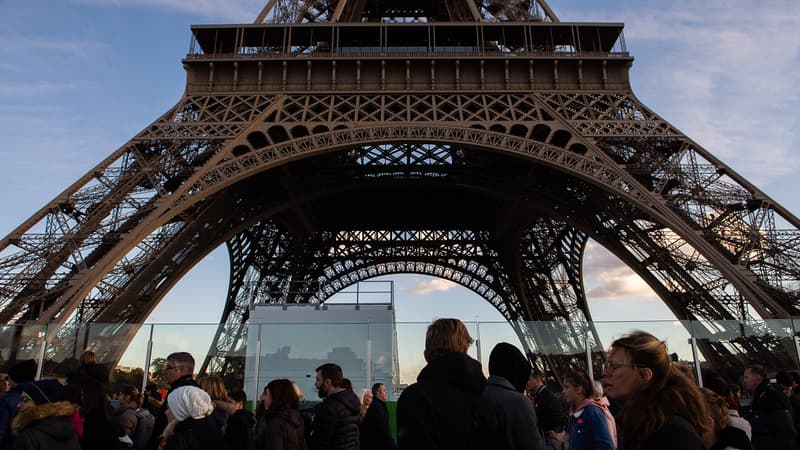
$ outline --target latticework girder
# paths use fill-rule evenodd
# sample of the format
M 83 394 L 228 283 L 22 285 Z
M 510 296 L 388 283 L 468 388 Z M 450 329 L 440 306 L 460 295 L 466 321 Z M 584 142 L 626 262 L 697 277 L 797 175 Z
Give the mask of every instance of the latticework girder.
M 317 23 L 388 22 L 475 22 L 482 21 L 489 22 L 560 21 L 545 0 L 444 0 L 440 2 L 434 2 L 418 0 L 289 0 L 269 0 L 256 19 L 256 23 L 270 22 L 279 23 Z
M 188 75 L 186 95 L 172 108 L 0 242 L 0 316 L 7 323 L 66 323 L 52 352 L 70 352 L 69 338 L 86 323 L 135 323 L 143 320 L 181 276 L 213 248 L 227 242 L 231 257 L 231 279 L 221 326 L 205 370 L 227 372 L 240 371 L 248 304 L 255 301 L 320 303 L 346 285 L 380 274 L 418 272 L 450 279 L 480 293 L 511 321 L 531 355 L 549 355 L 542 362 L 559 371 L 575 363 L 589 317 L 582 281 L 582 251 L 588 237 L 602 244 L 635 270 L 682 320 L 753 320 L 791 317 L 800 314 L 800 220 L 639 102 L 631 92 L 626 73 L 631 59 L 617 44 L 622 29 L 619 25 L 510 23 L 537 9 L 537 2 L 428 2 L 314 1 L 289 3 L 270 0 L 267 16 L 283 22 L 316 23 L 193 29 L 198 49 L 184 60 Z M 702 345 L 717 363 L 750 352 L 772 353 L 785 342 L 763 338 Z M 339 27 L 338 22 L 381 20 L 389 16 L 416 23 Z M 416 18 L 470 21 L 474 24 L 436 27 Z M 530 320 L 551 321 L 550 329 L 528 325 Z M 123 351 L 116 347 L 105 352 L 113 360 Z M 545 344 L 558 347 L 558 352 L 543 351 Z

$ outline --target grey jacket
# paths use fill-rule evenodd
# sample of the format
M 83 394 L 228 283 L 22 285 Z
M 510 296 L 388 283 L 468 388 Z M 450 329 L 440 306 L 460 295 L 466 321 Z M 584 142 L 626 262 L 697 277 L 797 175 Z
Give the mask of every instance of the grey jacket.
M 512 450 L 545 450 L 545 444 L 537 426 L 536 413 L 530 400 L 521 393 L 515 390 L 509 381 L 502 377 L 490 374 L 483 396 L 495 403 L 496 413 L 501 430 L 501 435 L 504 442 L 498 443 L 497 448 Z

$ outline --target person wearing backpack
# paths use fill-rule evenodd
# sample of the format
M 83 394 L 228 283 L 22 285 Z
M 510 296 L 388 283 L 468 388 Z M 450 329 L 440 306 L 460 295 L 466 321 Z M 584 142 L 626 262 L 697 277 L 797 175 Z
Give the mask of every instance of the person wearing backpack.
M 121 447 L 136 448 L 141 450 L 145 449 L 154 425 L 154 416 L 147 410 L 142 408 L 143 396 L 135 386 L 129 385 L 124 385 L 121 392 L 120 405 L 113 413 L 113 420 L 123 434 L 120 438 Z
M 134 447 L 138 450 L 146 450 L 148 443 L 153 431 L 155 422 L 155 417 L 148 409 L 140 407 L 136 410 L 137 422 L 134 433 L 131 437 Z
M 119 428 L 123 435 L 132 438 L 138 421 L 136 410 L 140 408 L 142 399 L 141 395 L 137 388 L 131 385 L 125 385 L 122 389 L 118 408 L 113 411 L 112 417 L 113 421 Z

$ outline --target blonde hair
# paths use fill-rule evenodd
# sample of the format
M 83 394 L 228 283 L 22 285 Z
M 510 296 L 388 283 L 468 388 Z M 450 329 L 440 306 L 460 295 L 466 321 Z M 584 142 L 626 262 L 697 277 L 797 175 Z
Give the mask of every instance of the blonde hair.
M 721 431 L 729 425 L 730 419 L 728 408 L 725 399 L 720 396 L 710 389 L 704 388 L 700 388 L 702 393 L 710 416 L 713 420 L 715 431 Z
M 427 363 L 448 353 L 457 352 L 465 353 L 473 341 L 464 323 L 457 319 L 449 318 L 435 320 L 427 329 L 424 356 Z
M 367 395 L 372 399 L 374 398 L 371 390 L 366 388 L 361 390 L 361 394 L 360 397 L 362 405 L 364 405 L 365 404 Z
M 214 375 L 205 375 L 198 378 L 197 382 L 200 387 L 201 388 L 208 393 L 212 400 L 227 400 L 228 397 L 227 390 L 221 377 Z

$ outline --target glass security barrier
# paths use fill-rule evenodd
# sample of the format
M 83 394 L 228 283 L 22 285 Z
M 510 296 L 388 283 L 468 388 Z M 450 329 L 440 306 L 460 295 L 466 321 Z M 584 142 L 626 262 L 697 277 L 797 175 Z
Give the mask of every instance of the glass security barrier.
M 40 362 L 43 353 L 47 326 L 41 325 L 2 325 L 0 328 L 0 372 L 7 373 L 9 368 L 23 360 L 33 359 Z
M 414 383 L 420 371 L 426 364 L 424 356 L 425 336 L 429 323 L 368 321 L 356 323 L 270 323 L 221 327 L 217 324 L 94 324 L 35 326 L 0 326 L 0 362 L 3 372 L 22 359 L 35 359 L 38 364 L 40 377 L 65 379 L 79 368 L 81 355 L 88 350 L 94 352 L 98 363 L 108 367 L 112 385 L 131 384 L 141 387 L 148 382 L 167 388 L 166 357 L 173 352 L 190 352 L 196 361 L 195 372 L 221 374 L 228 385 L 244 387 L 249 399 L 257 401 L 266 383 L 277 378 L 288 378 L 298 383 L 308 401 L 319 400 L 314 385 L 315 369 L 326 362 L 337 362 L 358 393 L 379 381 L 388 386 L 391 400 L 396 400 L 405 386 Z M 744 367 L 754 363 L 763 364 L 771 375 L 783 370 L 798 370 L 800 320 L 730 321 L 561 322 L 494 322 L 464 321 L 474 341 L 467 353 L 482 363 L 486 375 L 492 349 L 498 342 L 507 342 L 518 347 L 538 366 L 552 371 L 549 381 L 558 386 L 557 373 L 581 368 L 600 380 L 606 352 L 614 340 L 637 330 L 646 331 L 665 341 L 670 355 L 702 383 L 699 369 L 713 369 L 732 382 L 740 381 Z
M 264 387 L 271 380 L 285 378 L 296 382 L 303 393 L 304 399 L 312 401 L 319 400 L 314 385 L 316 368 L 328 362 L 335 362 L 341 366 L 345 377 L 351 380 L 354 391 L 358 392 L 368 387 L 368 365 L 376 366 L 376 359 L 371 354 L 370 324 L 312 324 L 291 323 L 287 324 L 264 324 L 257 327 L 251 327 L 248 344 L 260 350 L 256 352 L 248 352 L 247 369 L 244 379 L 245 391 L 249 397 L 257 398 Z
M 131 384 L 140 388 L 143 384 L 143 358 L 122 358 L 125 353 L 140 354 L 145 344 L 145 330 L 150 327 L 137 324 L 69 324 L 64 325 L 50 324 L 47 329 L 46 342 L 40 377 L 68 380 L 81 376 L 90 376 L 107 380 L 112 385 Z M 88 372 L 80 369 L 86 365 L 82 363 L 82 355 L 90 351 L 94 359 L 93 366 L 98 366 Z M 92 363 L 87 353 L 86 363 Z

